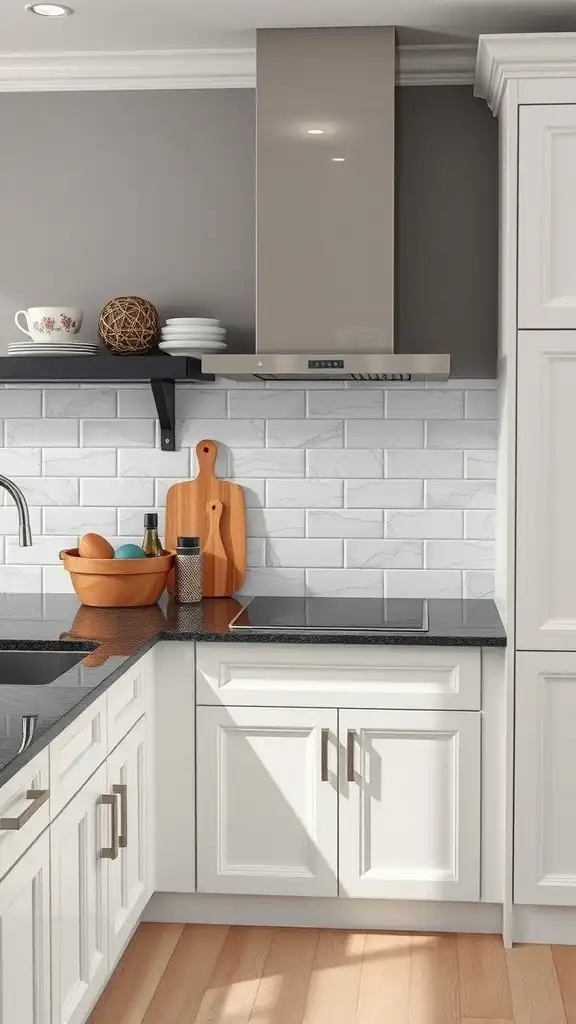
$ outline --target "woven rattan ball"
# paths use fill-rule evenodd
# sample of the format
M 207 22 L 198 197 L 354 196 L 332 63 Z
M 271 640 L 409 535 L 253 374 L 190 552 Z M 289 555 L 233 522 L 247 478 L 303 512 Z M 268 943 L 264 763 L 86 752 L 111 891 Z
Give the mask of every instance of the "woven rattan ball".
M 157 310 L 151 302 L 146 299 L 135 296 L 124 296 L 111 299 L 104 305 L 99 317 L 99 335 L 105 347 L 115 354 L 138 354 L 149 351 L 156 346 L 159 328 L 159 318 Z

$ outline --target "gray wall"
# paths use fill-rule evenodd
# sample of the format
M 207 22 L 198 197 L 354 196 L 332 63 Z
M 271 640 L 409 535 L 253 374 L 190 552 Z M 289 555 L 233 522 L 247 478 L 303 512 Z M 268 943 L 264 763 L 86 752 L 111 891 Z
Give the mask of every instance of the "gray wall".
M 87 311 L 83 336 L 95 338 L 98 310 L 113 295 L 136 293 L 150 298 L 164 315 L 189 313 L 221 317 L 228 327 L 232 346 L 247 349 L 251 346 L 254 318 L 254 95 L 248 90 L 213 91 L 20 94 L 0 94 L 0 350 L 18 333 L 12 316 L 19 307 L 55 303 L 78 304 Z M 455 376 L 495 375 L 497 283 L 497 129 L 485 103 L 473 99 L 470 86 L 397 89 L 397 346 L 400 351 L 451 351 Z

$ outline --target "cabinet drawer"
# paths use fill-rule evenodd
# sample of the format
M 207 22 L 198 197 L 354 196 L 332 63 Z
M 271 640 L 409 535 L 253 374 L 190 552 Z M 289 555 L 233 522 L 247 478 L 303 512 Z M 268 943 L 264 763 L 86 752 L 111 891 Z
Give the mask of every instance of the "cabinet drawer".
M 51 816 L 55 817 L 59 812 L 105 759 L 107 754 L 106 725 L 106 693 L 92 704 L 51 743 L 49 749 L 50 760 Z
M 31 791 L 44 794 L 49 791 L 49 754 L 47 748 L 38 754 L 33 760 L 3 785 L 0 791 L 0 876 L 5 875 L 19 858 L 49 824 L 50 816 L 50 801 L 40 797 L 30 798 L 27 794 Z M 25 818 L 20 828 L 15 828 L 15 819 L 21 818 L 23 814 Z
M 106 693 L 107 705 L 107 738 L 108 750 L 112 750 L 146 711 L 148 668 L 148 658 L 143 658 L 111 686 Z
M 283 706 L 436 710 L 480 710 L 481 649 L 449 647 L 444 648 L 408 646 L 371 647 L 334 645 L 197 644 L 197 702 L 201 705 Z

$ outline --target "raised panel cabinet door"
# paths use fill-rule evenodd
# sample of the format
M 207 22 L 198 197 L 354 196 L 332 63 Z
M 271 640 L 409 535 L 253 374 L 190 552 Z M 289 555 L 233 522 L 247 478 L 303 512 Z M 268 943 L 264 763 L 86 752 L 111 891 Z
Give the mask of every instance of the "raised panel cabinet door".
M 52 961 L 52 1024 L 83 1024 L 109 972 L 108 945 L 108 861 L 102 855 L 102 850 L 111 846 L 109 809 L 101 802 L 106 790 L 106 766 L 102 765 L 93 775 L 52 824 L 50 830 L 51 925 Z
M 109 935 L 110 963 L 114 965 L 132 933 L 152 892 L 152 857 L 148 800 L 152 797 L 149 783 L 146 717 L 143 717 L 107 759 L 108 793 L 117 799 L 119 851 L 117 857 L 109 860 Z
M 50 902 L 49 879 L 49 838 L 47 829 L 34 843 L 0 883 L 0 1019 L 3 1024 L 50 1024 Z
M 317 896 L 337 896 L 337 808 L 338 794 L 337 711 L 328 709 L 240 708 L 200 707 L 197 712 L 197 841 L 198 891 L 205 893 Z
M 576 327 L 576 192 L 574 185 L 576 178 L 576 104 L 520 106 L 519 119 L 519 141 L 518 284 L 518 327 L 527 329 L 546 328 L 567 329 Z
M 341 777 L 339 827 L 340 895 L 353 897 L 473 901 L 479 900 L 480 876 L 480 713 L 413 711 L 357 711 L 340 712 Z
M 574 440 L 576 436 L 576 331 L 520 332 L 518 349 L 517 462 L 517 570 L 516 627 L 517 647 L 522 650 L 576 650 L 576 532 L 574 528 L 576 513 L 576 471 Z
M 516 661 L 514 899 L 516 903 L 568 906 L 576 906 L 576 745 L 574 741 L 574 724 L 576 720 L 576 654 L 571 652 L 519 652 Z

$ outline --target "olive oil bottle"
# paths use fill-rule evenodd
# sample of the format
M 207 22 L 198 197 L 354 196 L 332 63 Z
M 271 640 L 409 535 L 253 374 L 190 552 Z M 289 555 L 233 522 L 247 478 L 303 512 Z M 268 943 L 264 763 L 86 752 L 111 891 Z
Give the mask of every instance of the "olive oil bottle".
M 163 554 L 163 549 L 158 534 L 158 517 L 157 513 L 146 513 L 144 517 L 144 533 L 141 546 L 148 557 L 155 557 Z

